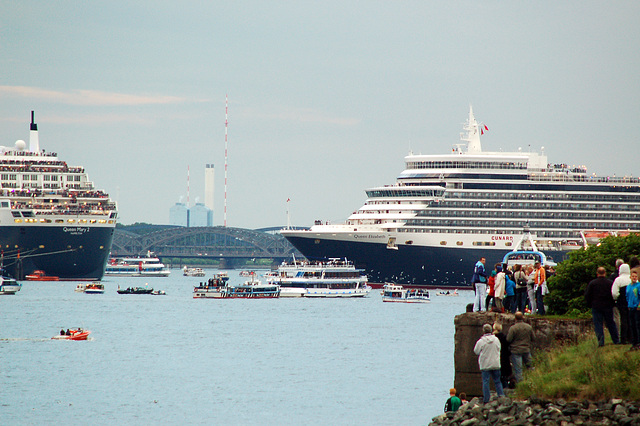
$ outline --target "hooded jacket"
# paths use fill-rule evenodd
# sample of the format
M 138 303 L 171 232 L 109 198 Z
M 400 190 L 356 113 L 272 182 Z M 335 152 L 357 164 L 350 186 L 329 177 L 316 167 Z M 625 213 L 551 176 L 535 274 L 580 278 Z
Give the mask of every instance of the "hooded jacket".
M 621 295 L 621 291 L 625 292 L 625 287 L 631 283 L 630 274 L 630 266 L 626 263 L 620 265 L 619 270 L 619 274 L 613 283 L 612 288 L 612 295 L 614 300 L 617 300 L 620 295 Z
M 478 361 L 480 370 L 500 370 L 501 366 L 500 361 L 500 356 L 501 344 L 497 337 L 491 333 L 486 333 L 476 343 L 474 349 L 474 353 L 479 356 Z

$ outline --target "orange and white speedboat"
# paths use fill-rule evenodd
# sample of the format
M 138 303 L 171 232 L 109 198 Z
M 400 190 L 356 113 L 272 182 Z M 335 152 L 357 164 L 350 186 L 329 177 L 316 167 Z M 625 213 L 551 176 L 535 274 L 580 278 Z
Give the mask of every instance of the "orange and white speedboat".
M 60 334 L 51 338 L 57 340 L 87 340 L 89 335 L 92 331 L 80 329 L 82 328 L 78 328 L 76 329 L 68 329 L 67 331 L 61 330 Z

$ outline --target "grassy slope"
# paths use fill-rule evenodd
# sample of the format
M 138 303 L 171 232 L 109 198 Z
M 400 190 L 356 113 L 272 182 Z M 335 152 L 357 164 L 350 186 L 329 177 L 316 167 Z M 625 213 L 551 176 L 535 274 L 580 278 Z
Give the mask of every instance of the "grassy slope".
M 533 395 L 543 398 L 552 399 L 562 398 L 567 400 L 586 399 L 595 401 L 616 398 L 632 400 L 640 400 L 640 351 L 629 351 L 630 345 L 613 345 L 609 342 L 604 347 L 598 348 L 595 335 L 575 345 L 560 347 L 548 352 L 537 354 L 534 360 L 535 369 L 527 372 L 523 380 L 516 389 L 516 397 L 523 399 Z

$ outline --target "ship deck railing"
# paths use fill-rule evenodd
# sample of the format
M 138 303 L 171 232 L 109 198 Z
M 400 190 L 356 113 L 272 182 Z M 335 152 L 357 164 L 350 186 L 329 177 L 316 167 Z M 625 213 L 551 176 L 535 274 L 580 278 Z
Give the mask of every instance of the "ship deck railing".
M 529 179 L 535 181 L 542 181 L 575 182 L 598 183 L 605 183 L 610 184 L 614 183 L 629 184 L 640 184 L 640 178 L 627 176 L 623 177 L 603 177 L 579 175 L 569 175 L 563 172 L 537 172 L 529 174 Z

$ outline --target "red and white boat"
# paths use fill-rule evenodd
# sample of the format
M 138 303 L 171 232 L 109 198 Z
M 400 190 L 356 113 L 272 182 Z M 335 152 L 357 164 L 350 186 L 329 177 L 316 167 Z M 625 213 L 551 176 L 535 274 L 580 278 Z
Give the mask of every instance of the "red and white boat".
M 87 340 L 89 335 L 92 331 L 80 329 L 82 328 L 75 329 L 71 329 L 67 330 L 68 334 L 61 329 L 61 334 L 56 336 L 52 337 L 52 339 L 57 340 L 74 340 L 78 341 L 83 340 Z
M 25 279 L 31 281 L 58 281 L 60 277 L 56 276 L 48 276 L 44 271 L 40 270 L 36 270 L 30 274 L 25 276 Z

